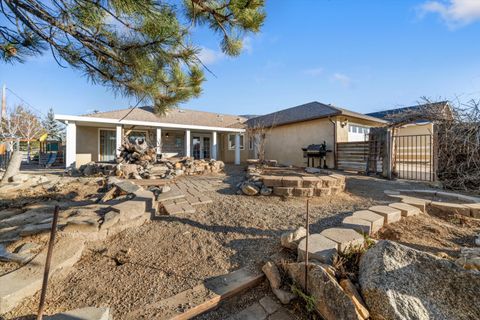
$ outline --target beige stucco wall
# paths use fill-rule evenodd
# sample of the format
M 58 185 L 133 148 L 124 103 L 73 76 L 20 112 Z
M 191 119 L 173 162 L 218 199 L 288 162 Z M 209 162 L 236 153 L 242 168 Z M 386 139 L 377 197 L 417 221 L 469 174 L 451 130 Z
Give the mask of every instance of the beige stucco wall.
M 302 147 L 306 147 L 311 144 L 320 144 L 325 140 L 327 144 L 327 149 L 333 151 L 327 154 L 327 164 L 330 168 L 334 168 L 334 125 L 332 121 L 336 123 L 336 142 L 348 142 L 348 124 L 356 124 L 375 127 L 384 125 L 380 123 L 346 116 L 338 116 L 340 117 L 325 118 L 279 126 L 272 129 L 267 133 L 267 139 L 265 145 L 266 158 L 276 160 L 281 164 L 299 166 L 306 166 L 306 160 L 303 156 Z M 318 162 L 315 162 L 316 167 Z
M 302 122 L 275 127 L 268 131 L 266 135 L 265 150 L 265 159 L 276 160 L 281 164 L 299 166 L 306 166 L 306 159 L 303 158 L 303 153 L 301 148 L 313 144 L 317 144 L 321 143 L 325 140 L 327 145 L 327 149 L 334 150 L 334 125 L 327 119 L 319 119 L 315 120 Z M 327 165 L 332 168 L 334 164 L 333 153 L 327 153 Z
M 82 165 L 91 161 L 98 161 L 98 132 L 99 128 L 95 127 L 83 126 L 77 126 L 76 141 L 76 149 L 77 147 L 76 156 L 76 166 L 78 167 Z
M 235 150 L 229 150 L 228 147 L 228 133 L 221 133 L 223 134 L 219 134 L 219 142 L 218 142 L 220 150 L 219 151 L 220 160 L 224 161 L 226 163 L 234 163 L 235 157 Z M 247 134 L 245 134 L 245 149 L 240 152 L 241 159 L 240 159 L 242 163 L 246 161 L 250 156 L 251 151 L 249 149 L 249 139 Z
M 421 124 L 407 125 L 398 129 L 397 134 L 397 135 L 401 136 L 410 135 L 426 135 L 433 134 L 433 123 L 428 123 L 426 124 Z

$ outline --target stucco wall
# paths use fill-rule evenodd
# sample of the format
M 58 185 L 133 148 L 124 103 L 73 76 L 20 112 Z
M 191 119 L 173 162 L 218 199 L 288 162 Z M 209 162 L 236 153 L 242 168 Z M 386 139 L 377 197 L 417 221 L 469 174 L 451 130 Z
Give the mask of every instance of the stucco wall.
M 268 131 L 266 135 L 265 150 L 265 159 L 276 160 L 281 164 L 299 166 L 306 166 L 306 159 L 303 158 L 303 153 L 301 148 L 313 144 L 317 144 L 321 143 L 325 140 L 327 145 L 327 149 L 334 150 L 334 125 L 327 119 L 319 119 L 315 120 L 275 127 Z M 332 168 L 334 164 L 333 153 L 327 153 L 327 165 Z
M 423 124 L 407 125 L 398 129 L 397 134 L 398 135 L 402 136 L 409 135 L 428 135 L 433 133 L 433 124 L 431 123 L 426 123 L 428 124 Z
M 367 126 L 382 126 L 383 124 L 371 121 L 345 116 L 332 117 L 330 122 L 328 118 L 319 119 L 275 127 L 267 133 L 267 139 L 265 144 L 266 158 L 276 160 L 281 164 L 299 166 L 306 166 L 306 160 L 303 156 L 302 147 L 306 147 L 311 144 L 319 144 L 326 140 L 328 150 L 333 150 L 327 156 L 327 164 L 330 168 L 334 168 L 334 125 L 331 121 L 336 122 L 336 142 L 348 142 L 348 124 L 357 124 Z
M 228 147 L 228 133 L 221 133 L 223 134 L 219 134 L 219 145 L 220 151 L 219 149 L 220 160 L 224 161 L 226 163 L 234 163 L 235 157 L 235 150 L 229 150 Z M 241 159 L 240 159 L 242 163 L 246 161 L 250 156 L 249 143 L 248 135 L 245 134 L 245 149 L 240 152 Z
M 82 165 L 91 161 L 98 161 L 98 127 L 78 126 L 77 124 L 76 141 L 76 166 L 78 167 Z

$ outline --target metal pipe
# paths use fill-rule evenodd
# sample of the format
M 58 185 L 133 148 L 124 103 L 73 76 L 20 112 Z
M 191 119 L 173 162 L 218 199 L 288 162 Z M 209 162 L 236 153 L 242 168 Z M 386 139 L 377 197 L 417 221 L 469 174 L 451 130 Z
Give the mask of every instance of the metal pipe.
M 306 238 L 305 257 L 305 293 L 309 294 L 308 293 L 308 264 L 309 256 L 308 252 L 309 238 L 309 199 L 307 199 L 306 206 Z
M 50 235 L 46 260 L 44 271 L 43 280 L 40 299 L 38 312 L 37 315 L 37 320 L 43 320 L 43 313 L 47 287 L 50 267 L 54 244 L 57 226 L 58 217 L 59 211 L 59 207 L 60 206 L 56 205 L 54 211 L 53 219 L 52 224 Z

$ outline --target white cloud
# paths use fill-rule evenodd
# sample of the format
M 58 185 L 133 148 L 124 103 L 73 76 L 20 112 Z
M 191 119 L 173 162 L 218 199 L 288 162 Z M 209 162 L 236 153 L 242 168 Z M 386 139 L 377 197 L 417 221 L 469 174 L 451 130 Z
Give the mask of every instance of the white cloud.
M 347 88 L 351 86 L 352 82 L 351 78 L 348 76 L 344 74 L 340 73 L 334 73 L 332 76 L 332 80 L 339 83 L 344 87 Z
M 480 0 L 443 0 L 441 1 L 430 1 L 423 3 L 420 7 L 420 11 L 422 15 L 429 13 L 435 13 L 439 14 L 449 27 L 454 28 L 471 23 L 477 20 L 480 20 Z
M 323 74 L 324 70 L 323 68 L 319 67 L 315 68 L 305 69 L 303 72 L 304 74 L 315 77 L 315 76 L 319 76 L 319 75 Z
M 205 47 L 200 47 L 200 51 L 197 55 L 197 56 L 203 64 L 207 65 L 211 65 L 219 61 L 224 59 L 226 56 L 223 52 L 215 50 L 210 49 Z

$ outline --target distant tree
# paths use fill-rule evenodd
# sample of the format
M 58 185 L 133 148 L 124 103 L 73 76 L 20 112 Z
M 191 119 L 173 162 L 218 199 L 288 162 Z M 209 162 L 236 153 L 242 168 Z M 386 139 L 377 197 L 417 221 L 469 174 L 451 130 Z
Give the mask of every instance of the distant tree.
M 54 116 L 55 116 L 54 112 L 52 108 L 50 108 L 45 119 L 44 119 L 42 123 L 45 131 L 48 135 L 48 139 L 51 140 L 58 140 L 62 141 L 64 136 L 64 127 L 60 122 L 56 120 Z
M 258 32 L 264 21 L 264 0 L 182 0 L 149 0 L 53 0 L 49 1 L 29 0 L 0 0 L 0 9 L 5 19 L 0 19 L 0 59 L 8 62 L 23 61 L 27 56 L 41 54 L 49 47 L 57 62 L 65 61 L 72 67 L 81 71 L 93 82 L 108 86 L 116 92 L 153 103 L 157 112 L 163 112 L 169 107 L 199 95 L 204 77 L 198 57 L 199 49 L 191 43 L 191 32 L 195 24 L 205 25 L 215 33 L 221 35 L 221 48 L 224 53 L 234 56 L 241 53 L 243 35 L 247 32 Z

